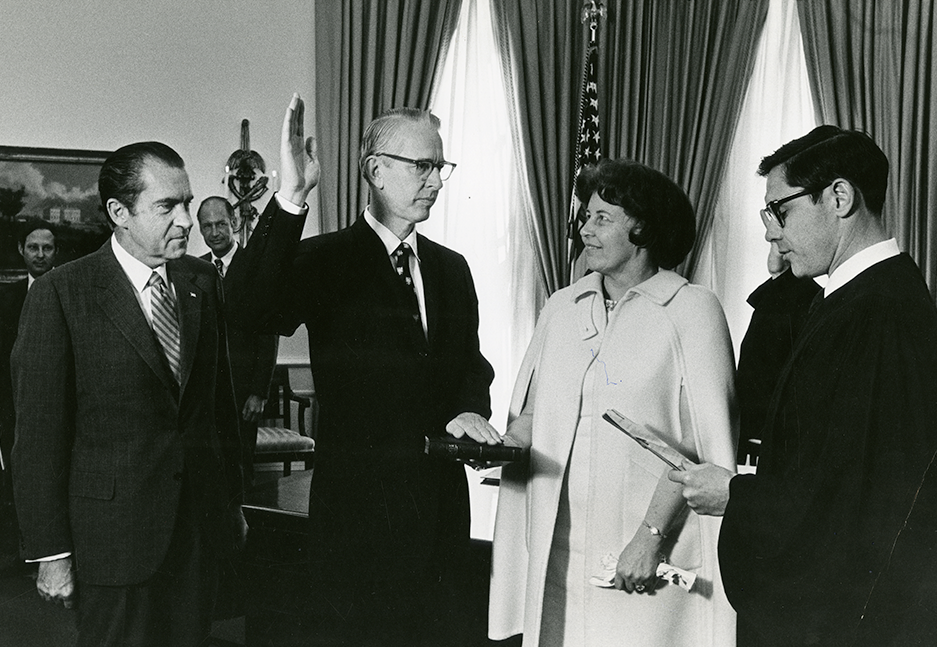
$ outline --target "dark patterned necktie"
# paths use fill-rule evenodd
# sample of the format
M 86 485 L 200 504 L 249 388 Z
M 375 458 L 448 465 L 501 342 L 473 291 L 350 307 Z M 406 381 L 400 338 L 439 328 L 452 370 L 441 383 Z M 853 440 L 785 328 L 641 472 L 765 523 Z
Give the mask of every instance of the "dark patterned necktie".
M 410 270 L 409 256 L 413 253 L 411 247 L 406 243 L 402 242 L 391 255 L 398 275 L 407 287 L 408 294 L 412 297 L 411 302 L 411 307 L 416 314 L 415 319 L 420 320 L 420 315 L 419 304 L 413 279 Z
M 155 270 L 148 281 L 147 286 L 151 288 L 151 304 L 153 329 L 168 361 L 177 383 L 181 385 L 181 359 L 180 330 L 174 300 L 163 279 Z
M 224 275 L 224 265 L 222 260 L 218 258 L 214 258 L 214 264 L 219 274 L 223 277 Z

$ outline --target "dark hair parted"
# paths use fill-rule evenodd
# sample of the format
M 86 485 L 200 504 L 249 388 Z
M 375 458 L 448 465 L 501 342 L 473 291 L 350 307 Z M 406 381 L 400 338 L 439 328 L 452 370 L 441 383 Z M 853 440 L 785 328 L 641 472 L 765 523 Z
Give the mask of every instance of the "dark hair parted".
M 24 224 L 20 228 L 17 237 L 17 242 L 20 247 L 25 247 L 27 237 L 36 230 L 48 230 L 53 236 L 53 240 L 57 235 L 56 228 L 52 223 L 35 217 L 31 217 L 26 220 Z
M 783 168 L 785 180 L 790 187 L 801 187 L 806 190 L 815 190 L 812 196 L 814 203 L 818 201 L 823 190 L 839 177 L 849 181 L 859 193 L 866 208 L 873 214 L 880 215 L 884 204 L 888 180 L 889 162 L 884 153 L 868 134 L 855 130 L 846 130 L 830 125 L 821 125 L 800 138 L 790 141 L 762 160 L 758 169 L 758 175 L 765 176 L 778 166 Z
M 150 141 L 130 144 L 118 149 L 106 159 L 100 171 L 98 184 L 101 202 L 104 213 L 108 215 L 107 204 L 110 199 L 115 199 L 132 211 L 140 194 L 144 191 L 145 185 L 142 176 L 143 169 L 148 161 L 155 160 L 163 163 L 170 167 L 184 169 L 184 162 L 177 152 L 163 143 Z
M 694 210 L 683 190 L 664 174 L 643 164 L 627 159 L 603 159 L 597 164 L 583 167 L 576 181 L 576 195 L 586 205 L 595 193 L 605 202 L 619 206 L 637 222 L 629 234 L 629 239 L 634 245 L 647 249 L 654 264 L 660 268 L 672 269 L 682 262 L 692 248 L 696 236 Z

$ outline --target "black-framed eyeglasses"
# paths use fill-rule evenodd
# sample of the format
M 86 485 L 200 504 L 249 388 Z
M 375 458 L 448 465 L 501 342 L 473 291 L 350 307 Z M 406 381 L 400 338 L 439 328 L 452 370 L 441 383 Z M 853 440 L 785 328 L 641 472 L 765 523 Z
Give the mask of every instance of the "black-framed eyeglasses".
M 412 164 L 416 172 L 422 180 L 427 179 L 431 173 L 434 168 L 439 172 L 440 180 L 445 181 L 449 178 L 457 165 L 454 163 L 446 161 L 437 161 L 430 159 L 413 159 L 389 153 L 380 152 L 373 155 L 378 156 L 384 156 L 395 160 Z
M 763 223 L 766 227 L 770 224 L 774 224 L 780 228 L 784 228 L 786 216 L 779 209 L 780 206 L 788 202 L 798 198 L 816 193 L 827 187 L 823 187 L 820 189 L 807 189 L 797 193 L 775 200 L 768 202 L 760 212 Z

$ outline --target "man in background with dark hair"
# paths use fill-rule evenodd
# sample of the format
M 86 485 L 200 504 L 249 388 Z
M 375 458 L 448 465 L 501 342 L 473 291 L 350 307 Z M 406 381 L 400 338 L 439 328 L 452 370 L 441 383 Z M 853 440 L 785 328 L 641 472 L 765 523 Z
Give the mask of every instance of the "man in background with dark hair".
M 720 564 L 727 594 L 738 613 L 740 647 L 770 645 L 937 645 L 937 476 L 931 466 L 937 451 L 937 312 L 917 265 L 886 234 L 882 217 L 889 163 L 878 146 L 864 133 L 823 125 L 764 158 L 758 172 L 767 178 L 765 232 L 797 277 L 830 276 L 821 298 L 815 303 L 778 382 L 767 415 L 757 473 L 735 476 L 709 463 L 670 473 L 671 479 L 684 484 L 684 494 L 698 514 L 724 515 L 719 547 Z
M 240 426 L 245 482 L 250 483 L 253 478 L 253 456 L 256 445 L 258 424 L 268 397 L 272 377 L 276 366 L 279 336 L 274 334 L 256 334 L 228 325 L 228 349 L 234 385 L 236 404 L 241 417 Z M 201 235 L 211 251 L 200 258 L 212 263 L 222 277 L 227 277 L 230 268 L 241 262 L 243 253 L 236 239 L 234 230 L 235 210 L 224 197 L 212 196 L 205 199 L 198 208 L 197 218 Z M 224 281 L 227 299 L 235 288 L 229 281 Z
M 17 237 L 17 248 L 24 261 L 27 273 L 26 277 L 13 283 L 0 285 L 0 468 L 2 475 L 0 486 L 0 574 L 21 567 L 23 562 L 19 554 L 19 532 L 13 497 L 10 460 L 14 436 L 14 412 L 9 360 L 17 334 L 21 312 L 28 290 L 36 279 L 54 267 L 57 248 L 53 225 L 40 219 L 32 219 L 27 221 Z
M 192 221 L 188 210 L 193 197 L 181 157 L 165 144 L 146 142 L 122 147 L 106 159 L 99 177 L 100 198 L 114 234 L 99 250 L 38 279 L 26 299 L 12 363 L 17 421 L 13 456 L 15 493 L 27 560 L 39 562 L 37 586 L 41 598 L 78 608 L 78 647 L 165 645 L 202 646 L 209 637 L 216 582 L 216 557 L 242 539 L 246 529 L 240 507 L 242 492 L 238 424 L 225 345 L 220 276 L 210 264 L 185 254 Z

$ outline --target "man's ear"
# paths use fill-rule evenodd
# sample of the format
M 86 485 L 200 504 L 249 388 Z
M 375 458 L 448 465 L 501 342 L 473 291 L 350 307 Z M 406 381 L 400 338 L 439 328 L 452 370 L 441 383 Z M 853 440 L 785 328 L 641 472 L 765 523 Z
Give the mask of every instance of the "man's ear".
M 832 196 L 834 210 L 838 218 L 845 218 L 851 216 L 858 208 L 861 200 L 860 196 L 851 182 L 845 179 L 838 178 L 831 184 L 830 189 Z
M 120 227 L 124 226 L 126 220 L 132 216 L 129 209 L 125 205 L 115 198 L 110 198 L 106 204 L 107 213 L 112 222 L 117 226 Z
M 367 181 L 373 186 L 378 189 L 384 188 L 383 187 L 384 182 L 383 173 L 384 168 L 376 156 L 371 156 L 366 159 L 364 165 L 364 171 Z
M 17 243 L 17 248 L 20 255 L 20 256 L 24 256 L 24 245 L 20 243 Z

